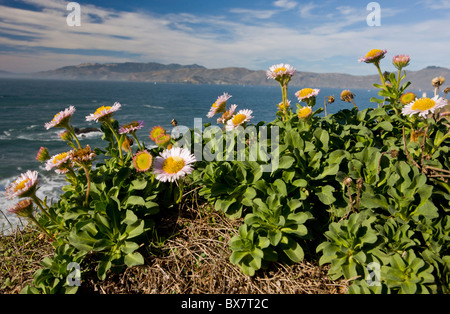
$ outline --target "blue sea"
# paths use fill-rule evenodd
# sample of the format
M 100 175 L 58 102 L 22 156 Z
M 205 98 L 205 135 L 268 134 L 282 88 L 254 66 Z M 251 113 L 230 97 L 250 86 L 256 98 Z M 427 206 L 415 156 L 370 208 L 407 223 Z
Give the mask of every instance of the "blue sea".
M 204 123 L 216 123 L 216 118 L 208 119 L 206 115 L 218 96 L 226 92 L 233 96 L 227 103 L 239 105 L 237 109 L 253 109 L 254 122 L 264 121 L 269 122 L 275 120 L 276 106 L 281 100 L 281 89 L 277 87 L 173 84 L 159 84 L 139 82 L 84 81 L 17 79 L 0 79 L 0 223 L 0 234 L 9 230 L 20 222 L 15 216 L 8 213 L 6 209 L 14 205 L 16 201 L 10 201 L 3 197 L 4 189 L 22 173 L 31 170 L 39 171 L 40 188 L 37 196 L 56 200 L 61 192 L 61 187 L 65 185 L 64 176 L 58 175 L 53 171 L 47 172 L 41 163 L 35 160 L 36 154 L 41 146 L 47 147 L 52 155 L 69 150 L 67 144 L 59 139 L 59 134 L 63 129 L 45 129 L 44 124 L 51 121 L 55 114 L 72 105 L 76 107 L 76 111 L 71 122 L 76 128 L 99 127 L 95 122 L 87 122 L 84 118 L 101 106 L 111 106 L 116 102 L 122 103 L 122 108 L 114 115 L 121 125 L 136 120 L 144 120 L 145 127 L 137 133 L 139 139 L 150 146 L 149 132 L 153 126 L 161 125 L 170 132 L 172 128 L 171 119 L 177 119 L 179 126 L 194 127 L 194 118 L 202 118 Z M 328 107 L 328 113 L 334 113 L 343 108 L 351 109 L 353 105 L 338 100 L 342 89 L 330 89 L 324 88 L 319 94 L 316 107 L 323 106 L 324 97 L 334 95 L 337 101 Z M 376 95 L 376 90 L 351 90 L 356 95 L 355 100 L 360 110 L 375 105 L 368 100 Z M 89 144 L 91 148 L 104 146 L 101 140 L 101 133 L 93 132 L 79 138 L 83 146 Z M 290 86 L 288 98 L 296 104 L 295 92 L 302 88 Z

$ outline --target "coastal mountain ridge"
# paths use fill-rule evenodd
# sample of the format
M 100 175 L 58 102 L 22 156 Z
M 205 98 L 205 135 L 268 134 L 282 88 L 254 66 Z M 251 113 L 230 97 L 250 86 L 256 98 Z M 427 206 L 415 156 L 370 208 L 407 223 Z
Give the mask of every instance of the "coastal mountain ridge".
M 32 73 L 32 78 L 53 79 L 86 80 L 136 81 L 158 83 L 208 84 L 215 85 L 249 85 L 278 86 L 277 82 L 267 79 L 265 70 L 251 70 L 239 67 L 231 67 L 215 69 L 209 69 L 203 66 L 195 64 L 190 65 L 170 64 L 166 65 L 154 62 L 145 63 L 128 62 L 124 63 L 85 63 L 77 65 L 62 67 L 54 70 Z M 379 83 L 379 75 L 362 75 L 362 76 L 339 73 L 319 73 L 297 71 L 289 84 L 293 86 L 317 88 L 328 88 L 369 89 L 373 88 L 373 83 Z M 407 71 L 407 80 L 411 82 L 411 89 L 420 90 L 431 90 L 431 80 L 438 75 L 450 79 L 450 69 L 440 67 L 430 66 L 418 71 Z

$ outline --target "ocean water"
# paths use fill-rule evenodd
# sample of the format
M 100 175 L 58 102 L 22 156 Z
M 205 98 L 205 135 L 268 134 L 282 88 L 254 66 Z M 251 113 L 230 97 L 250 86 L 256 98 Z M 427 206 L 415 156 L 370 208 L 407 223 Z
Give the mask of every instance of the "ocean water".
M 153 126 L 160 125 L 170 131 L 172 130 L 171 120 L 176 119 L 178 124 L 192 128 L 194 124 L 194 118 L 202 118 L 204 123 L 210 122 L 214 124 L 216 119 L 208 119 L 206 115 L 218 96 L 226 92 L 233 96 L 228 103 L 238 105 L 237 109 L 252 109 L 254 117 L 253 122 L 265 121 L 269 122 L 275 119 L 276 106 L 281 100 L 281 91 L 279 87 L 206 85 L 159 84 L 139 82 L 75 81 L 19 79 L 0 79 L 0 233 L 6 232 L 19 223 L 19 219 L 5 210 L 15 204 L 17 200 L 7 200 L 3 195 L 5 188 L 21 174 L 29 170 L 39 170 L 40 189 L 37 196 L 56 200 L 61 193 L 61 188 L 65 183 L 64 176 L 58 175 L 53 171 L 48 172 L 35 158 L 40 146 L 46 146 L 52 155 L 69 150 L 67 144 L 59 139 L 59 134 L 63 129 L 45 129 L 44 124 L 51 121 L 55 114 L 72 105 L 77 108 L 71 122 L 76 128 L 99 127 L 98 123 L 85 121 L 85 117 L 103 105 L 110 106 L 117 102 L 122 103 L 122 108 L 114 115 L 121 125 L 136 120 L 144 120 L 145 127 L 137 133 L 138 138 L 150 146 L 149 132 Z M 321 89 L 316 107 L 323 106 L 323 97 L 332 95 L 336 96 L 336 102 L 328 107 L 328 113 L 334 113 L 343 108 L 351 109 L 353 105 L 339 101 L 341 89 Z M 374 105 L 369 102 L 370 98 L 377 95 L 375 90 L 351 90 L 356 96 L 355 100 L 361 110 Z M 101 140 L 101 133 L 93 132 L 79 138 L 83 146 L 88 144 L 92 147 L 105 147 Z M 289 87 L 289 100 L 296 102 L 295 92 L 302 87 Z

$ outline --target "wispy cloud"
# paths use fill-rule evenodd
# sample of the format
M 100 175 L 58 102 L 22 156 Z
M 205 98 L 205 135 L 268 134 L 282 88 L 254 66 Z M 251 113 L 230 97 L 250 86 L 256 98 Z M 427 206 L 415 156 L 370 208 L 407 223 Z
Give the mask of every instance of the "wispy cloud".
M 441 10 L 450 9 L 450 0 L 424 0 L 424 4 L 428 7 L 433 10 Z
M 253 18 L 260 19 L 268 19 L 272 17 L 274 15 L 278 13 L 278 11 L 274 10 L 255 10 L 239 8 L 233 8 L 229 10 L 229 12 L 237 14 L 241 14 L 245 15 L 249 19 Z
M 288 62 L 305 71 L 362 73 L 371 71 L 369 67 L 357 63 L 357 59 L 373 48 L 388 49 L 390 53 L 410 53 L 413 59 L 412 66 L 438 65 L 447 60 L 450 47 L 450 33 L 435 31 L 448 21 L 449 14 L 438 19 L 416 21 L 406 24 L 384 24 L 380 27 L 368 27 L 365 21 L 368 13 L 365 6 L 334 5 L 333 10 L 324 10 L 323 4 L 313 3 L 299 5 L 294 1 L 275 1 L 269 7 L 256 10 L 232 8 L 220 15 L 185 13 L 157 14 L 147 11 L 122 11 L 91 5 L 81 5 L 81 27 L 70 27 L 66 25 L 67 1 L 55 0 L 27 0 L 28 3 L 39 7 L 34 11 L 9 7 L 0 5 L 0 69 L 14 71 L 34 71 L 50 69 L 66 65 L 88 62 L 121 62 L 130 61 L 192 64 L 198 63 L 211 68 L 231 66 L 239 66 L 255 69 L 263 69 L 276 62 Z M 396 16 L 401 10 L 385 7 L 383 11 L 383 18 Z M 348 65 L 342 69 L 342 62 L 336 62 L 337 58 L 348 61 Z M 313 22 L 304 25 L 306 17 Z M 286 10 L 290 10 L 289 19 Z
M 312 2 L 304 5 L 303 5 L 299 11 L 299 13 L 302 18 L 308 18 L 314 16 L 311 13 L 312 10 L 318 6 Z
M 282 8 L 288 10 L 294 9 L 299 4 L 295 1 L 289 0 L 279 0 L 274 2 L 274 6 Z

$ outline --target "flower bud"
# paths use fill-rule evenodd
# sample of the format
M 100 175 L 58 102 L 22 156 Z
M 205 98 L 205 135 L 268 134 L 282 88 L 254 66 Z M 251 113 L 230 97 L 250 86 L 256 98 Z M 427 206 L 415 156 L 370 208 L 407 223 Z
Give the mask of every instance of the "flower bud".
M 41 147 L 38 152 L 36 157 L 36 161 L 37 160 L 43 163 L 50 159 L 51 158 L 49 154 L 48 149 L 44 147 Z

